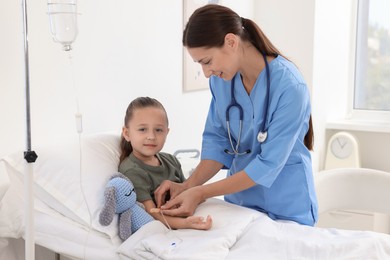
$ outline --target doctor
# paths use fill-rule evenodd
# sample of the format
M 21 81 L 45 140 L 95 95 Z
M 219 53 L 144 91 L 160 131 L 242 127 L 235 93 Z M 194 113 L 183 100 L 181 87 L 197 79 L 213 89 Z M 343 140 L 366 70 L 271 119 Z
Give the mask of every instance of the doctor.
M 313 226 L 317 219 L 317 202 L 314 187 L 310 151 L 313 145 L 313 133 L 311 119 L 310 95 L 306 83 L 296 66 L 278 51 L 254 22 L 241 17 L 229 8 L 210 4 L 196 10 L 189 19 L 183 34 L 183 43 L 192 58 L 201 65 L 204 73 L 209 80 L 212 98 L 203 136 L 201 161 L 189 179 L 182 184 L 164 181 L 155 192 L 157 204 L 168 215 L 187 216 L 193 214 L 198 204 L 210 197 L 225 195 L 226 201 L 254 209 L 266 213 L 272 219 L 290 220 L 306 225 Z M 225 179 L 206 185 L 202 185 L 223 168 L 229 168 L 228 175 Z M 166 194 L 170 194 L 170 200 L 165 202 Z

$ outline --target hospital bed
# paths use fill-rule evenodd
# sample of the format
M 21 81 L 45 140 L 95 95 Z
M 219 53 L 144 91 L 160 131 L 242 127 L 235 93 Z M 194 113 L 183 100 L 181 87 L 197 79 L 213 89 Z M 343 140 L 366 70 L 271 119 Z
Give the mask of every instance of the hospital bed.
M 72 136 L 65 141 L 42 147 L 35 147 L 39 158 L 34 165 L 35 217 L 35 243 L 72 259 L 108 259 L 112 260 L 145 259 L 330 259 L 390 259 L 390 235 L 368 231 L 347 230 L 331 228 L 308 227 L 287 221 L 274 221 L 263 213 L 228 203 L 216 198 L 209 199 L 198 207 L 196 214 L 206 216 L 210 214 L 213 218 L 213 228 L 207 231 L 193 230 L 175 230 L 171 231 L 158 221 L 153 221 L 144 226 L 123 243 L 119 238 L 116 219 L 108 227 L 100 226 L 98 219 L 104 198 L 104 187 L 110 176 L 116 172 L 119 159 L 119 135 L 115 133 L 101 133 L 92 135 Z M 23 168 L 24 162 L 21 151 L 4 157 L 0 164 L 0 176 L 7 176 L 7 181 L 3 180 L 0 192 L 0 239 L 13 238 L 20 238 L 24 236 L 23 205 Z M 322 180 L 317 187 L 320 191 L 320 211 L 323 203 L 327 209 L 333 209 L 336 201 L 324 200 L 322 189 Z M 380 208 L 389 213 L 390 203 L 378 202 Z M 390 197 L 386 187 L 386 192 L 383 196 Z M 378 187 L 384 187 L 378 179 Z M 337 208 L 345 205 L 336 205 Z

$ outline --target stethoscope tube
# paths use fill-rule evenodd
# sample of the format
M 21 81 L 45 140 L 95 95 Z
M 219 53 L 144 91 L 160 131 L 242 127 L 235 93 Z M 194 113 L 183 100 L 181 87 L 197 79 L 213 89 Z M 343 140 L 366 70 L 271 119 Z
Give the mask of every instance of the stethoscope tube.
M 265 107 L 264 111 L 265 115 L 263 116 L 264 120 L 262 123 L 262 127 L 257 136 L 257 139 L 259 143 L 263 143 L 266 139 L 268 134 L 267 128 L 268 116 L 269 103 L 270 85 L 270 74 L 269 65 L 265 54 L 263 54 L 263 56 L 266 68 L 266 74 L 267 88 L 265 100 Z
M 235 82 L 235 75 L 232 80 L 231 87 L 231 103 L 227 106 L 226 111 L 226 121 L 228 136 L 232 151 L 225 149 L 224 152 L 233 155 L 233 154 L 238 155 L 242 155 L 250 153 L 252 150 L 248 149 L 244 152 L 239 152 L 239 148 L 241 139 L 243 120 L 243 109 L 241 105 L 236 101 L 234 92 Z M 264 119 L 262 123 L 261 130 L 258 134 L 257 139 L 261 144 L 266 140 L 267 136 L 267 130 L 266 123 L 268 120 L 269 97 L 270 87 L 270 74 L 268 62 L 265 53 L 263 56 L 266 68 L 266 81 L 267 87 L 266 91 L 264 115 L 263 116 Z M 236 146 L 234 146 L 231 134 L 230 125 L 230 110 L 233 106 L 239 110 L 239 131 Z
M 246 152 L 242 153 L 239 153 L 238 149 L 240 144 L 240 140 L 242 132 L 243 114 L 243 110 L 240 104 L 238 104 L 235 98 L 234 90 L 234 86 L 235 76 L 232 80 L 231 95 L 231 102 L 227 108 L 226 111 L 226 120 L 228 135 L 230 144 L 233 151 L 234 152 L 231 152 L 227 149 L 225 149 L 225 152 L 229 154 L 246 154 Z M 236 107 L 239 111 L 239 129 L 238 138 L 236 144 L 236 146 L 234 147 L 231 135 L 230 126 L 230 110 L 232 107 Z

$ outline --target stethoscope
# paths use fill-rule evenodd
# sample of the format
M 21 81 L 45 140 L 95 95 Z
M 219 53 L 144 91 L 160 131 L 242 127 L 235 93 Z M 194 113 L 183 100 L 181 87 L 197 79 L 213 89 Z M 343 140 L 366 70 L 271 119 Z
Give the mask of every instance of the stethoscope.
M 236 101 L 234 92 L 235 78 L 234 76 L 231 85 L 231 102 L 226 109 L 226 121 L 228 136 L 232 151 L 225 149 L 224 152 L 229 154 L 242 155 L 247 154 L 251 152 L 250 148 L 243 152 L 239 152 L 239 148 L 241 139 L 243 120 L 243 109 L 241 105 Z M 267 59 L 265 54 L 262 55 L 264 59 L 266 68 L 266 81 L 267 87 L 265 108 L 264 110 L 265 114 L 264 119 L 262 123 L 261 129 L 257 136 L 257 141 L 262 144 L 267 138 L 267 128 L 266 123 L 268 119 L 269 96 L 270 88 L 270 75 L 268 63 Z M 235 147 L 232 140 L 230 126 L 230 109 L 234 107 L 237 108 L 239 112 L 239 131 L 237 141 Z

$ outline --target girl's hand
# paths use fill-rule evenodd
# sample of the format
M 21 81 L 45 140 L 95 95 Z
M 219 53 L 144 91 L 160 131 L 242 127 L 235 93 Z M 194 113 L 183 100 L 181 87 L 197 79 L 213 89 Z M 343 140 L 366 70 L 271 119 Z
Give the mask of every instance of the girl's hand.
M 186 218 L 185 219 L 186 224 L 187 228 L 189 228 L 201 230 L 207 230 L 211 228 L 212 224 L 212 220 L 211 216 L 208 215 L 205 221 L 204 217 L 198 216 L 190 216 Z

